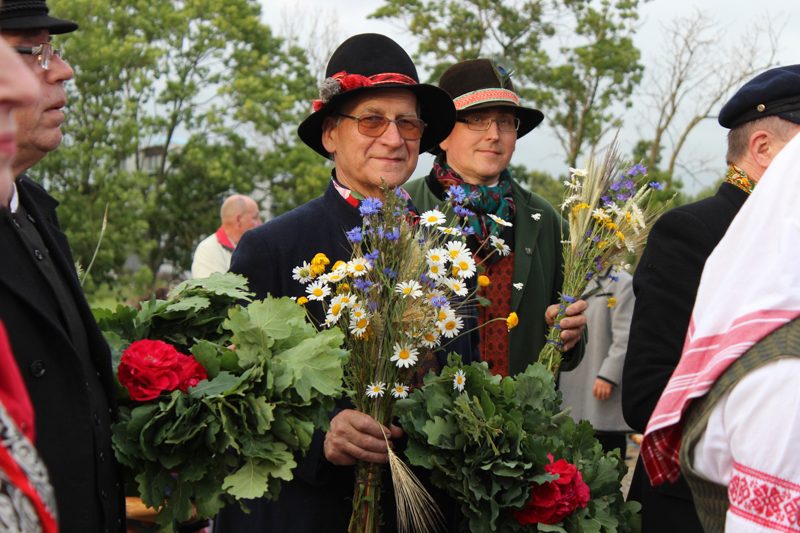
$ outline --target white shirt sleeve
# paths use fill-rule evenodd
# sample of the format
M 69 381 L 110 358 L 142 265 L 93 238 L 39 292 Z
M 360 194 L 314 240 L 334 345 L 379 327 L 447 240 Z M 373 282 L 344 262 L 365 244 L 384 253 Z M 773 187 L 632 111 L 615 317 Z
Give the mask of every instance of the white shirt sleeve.
M 726 533 L 758 533 L 772 531 L 800 531 L 800 358 L 785 358 L 770 363 L 746 375 L 713 409 L 705 432 L 694 450 L 693 464 L 698 473 L 714 482 L 728 487 L 729 509 L 727 513 L 725 529 Z

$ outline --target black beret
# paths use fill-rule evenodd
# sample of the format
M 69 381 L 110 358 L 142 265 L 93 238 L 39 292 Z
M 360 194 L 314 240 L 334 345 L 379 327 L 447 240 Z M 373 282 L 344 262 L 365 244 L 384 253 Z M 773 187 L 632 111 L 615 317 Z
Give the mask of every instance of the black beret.
M 741 87 L 723 107 L 719 114 L 718 120 L 720 125 L 726 128 L 731 129 L 760 118 L 776 115 L 784 119 L 800 124 L 800 65 L 788 65 L 774 68 L 760 74 Z

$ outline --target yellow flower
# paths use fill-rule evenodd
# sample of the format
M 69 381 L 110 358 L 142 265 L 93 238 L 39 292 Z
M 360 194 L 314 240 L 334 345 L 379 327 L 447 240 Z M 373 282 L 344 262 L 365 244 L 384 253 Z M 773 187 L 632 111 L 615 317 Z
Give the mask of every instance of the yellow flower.
M 507 326 L 509 331 L 515 327 L 519 324 L 519 320 L 518 316 L 516 312 L 511 312 L 506 320 Z
M 612 296 L 613 297 L 609 297 L 607 301 L 607 306 L 608 308 L 612 308 L 617 304 L 617 300 L 616 298 Z
M 296 303 L 302 306 L 303 306 L 309 302 L 308 298 L 302 296 L 298 298 L 297 299 Z
M 605 240 L 601 240 L 598 244 L 597 246 L 599 250 L 603 250 L 604 248 L 608 246 L 608 242 Z
M 572 213 L 575 214 L 581 210 L 590 208 L 589 204 L 585 203 L 586 202 L 581 202 L 572 207 Z
M 326 267 L 330 262 L 326 255 L 322 253 L 318 253 L 313 257 L 311 264 L 310 269 L 312 273 L 315 277 L 320 275 L 325 272 Z
M 621 231 L 617 231 L 616 234 L 617 238 L 622 242 L 626 241 L 625 240 L 625 236 Z
M 343 267 L 346 267 L 346 262 L 341 260 L 339 260 L 333 265 L 332 270 L 336 270 Z M 321 255 L 323 254 L 319 254 L 317 255 Z
M 350 292 L 350 288 L 349 284 L 345 283 L 342 283 L 338 285 L 336 290 L 337 294 L 346 294 Z
M 481 275 L 479 276 L 478 277 L 477 282 L 480 287 L 486 287 L 490 285 L 491 281 L 489 277 L 485 275 Z

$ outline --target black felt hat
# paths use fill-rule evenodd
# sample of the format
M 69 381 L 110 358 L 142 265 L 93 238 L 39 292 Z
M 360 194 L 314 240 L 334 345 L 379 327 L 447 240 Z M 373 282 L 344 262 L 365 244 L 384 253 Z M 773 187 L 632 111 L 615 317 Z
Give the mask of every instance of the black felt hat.
M 346 100 L 364 92 L 388 88 L 400 88 L 409 90 L 416 96 L 421 118 L 427 124 L 420 141 L 420 152 L 428 151 L 448 136 L 455 122 L 456 114 L 451 100 L 447 93 L 435 86 L 427 84 L 420 84 L 416 69 L 409 55 L 392 39 L 380 34 L 359 34 L 344 41 L 331 56 L 320 91 L 320 99 L 314 101 L 314 112 L 303 121 L 298 128 L 298 134 L 304 143 L 325 157 L 330 157 L 322 143 L 322 125 L 325 119 L 340 108 Z
M 544 117 L 542 112 L 536 109 L 521 106 L 519 96 L 514 92 L 514 88 L 510 78 L 511 73 L 488 59 L 475 59 L 461 62 L 449 67 L 441 76 L 439 80 L 439 87 L 447 91 L 453 99 L 457 112 L 498 106 L 513 108 L 520 121 L 520 125 L 517 135 L 519 139 L 541 123 Z
M 768 116 L 777 116 L 795 123 L 800 124 L 800 65 L 788 65 L 774 68 L 760 74 L 741 87 L 723 107 L 718 118 L 719 124 L 725 128 L 732 129 L 751 121 Z
M 61 34 L 73 32 L 78 29 L 78 25 L 74 22 L 49 16 L 49 9 L 45 0 L 3 0 L 0 4 L 0 31 L 11 30 L 47 30 L 52 34 Z

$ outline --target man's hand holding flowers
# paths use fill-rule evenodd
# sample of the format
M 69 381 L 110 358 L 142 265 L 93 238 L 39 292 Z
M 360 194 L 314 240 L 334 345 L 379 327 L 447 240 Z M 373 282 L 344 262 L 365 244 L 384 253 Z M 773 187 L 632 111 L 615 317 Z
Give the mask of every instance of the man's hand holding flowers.
M 325 457 L 330 463 L 341 466 L 355 464 L 358 460 L 374 463 L 388 463 L 387 439 L 395 439 L 403 436 L 403 431 L 398 427 L 392 424 L 388 428 L 378 422 L 372 417 L 359 411 L 351 409 L 347 409 L 340 412 L 331 420 L 330 429 L 325 435 L 324 448 Z
M 561 330 L 560 338 L 563 343 L 563 351 L 567 351 L 573 348 L 581 338 L 582 334 L 587 322 L 585 312 L 588 306 L 585 300 L 578 300 L 567 306 L 565 310 L 565 317 L 558 323 Z M 558 315 L 560 304 L 552 304 L 547 309 L 545 313 L 545 319 L 551 328 L 554 324 L 555 317 Z

